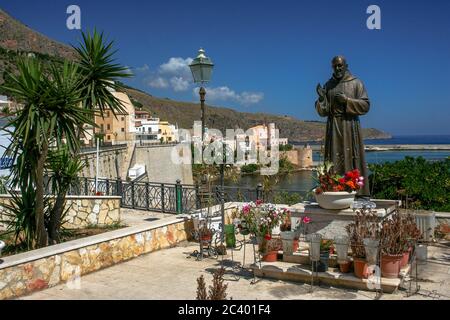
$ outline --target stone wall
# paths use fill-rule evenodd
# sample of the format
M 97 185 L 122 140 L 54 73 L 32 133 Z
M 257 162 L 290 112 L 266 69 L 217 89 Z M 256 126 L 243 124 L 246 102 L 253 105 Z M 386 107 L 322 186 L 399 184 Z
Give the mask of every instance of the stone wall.
M 172 223 L 142 225 L 114 231 L 83 239 L 69 242 L 5 258 L 0 265 L 0 299 L 9 299 L 21 296 L 65 282 L 74 287 L 82 284 L 82 276 L 87 274 L 139 256 L 147 253 L 177 245 L 178 242 L 188 241 L 192 224 L 190 220 L 182 221 L 173 218 Z
M 83 228 L 92 225 L 111 225 L 120 222 L 120 197 L 103 197 L 81 196 L 67 196 L 65 209 L 67 213 L 63 227 L 72 229 L 79 228 Z M 2 206 L 3 204 L 10 205 L 11 203 L 11 196 L 5 195 L 0 195 L 0 220 L 4 220 L 8 218 L 4 214 L 7 209 Z M 6 227 L 0 223 L 0 228 Z
M 176 146 L 163 146 L 136 146 L 135 153 L 131 166 L 136 164 L 145 165 L 147 174 L 146 182 L 168 183 L 173 184 L 179 179 L 182 184 L 193 184 L 192 164 L 174 163 L 172 160 L 172 153 L 177 154 L 180 159 L 184 158 L 191 159 L 191 149 L 182 145 Z
M 289 161 L 296 166 L 300 167 L 301 168 L 309 168 L 313 166 L 313 153 L 311 148 L 309 147 L 302 147 L 300 148 L 295 148 L 294 150 L 281 152 L 281 156 L 286 156 Z
M 127 174 L 134 148 L 134 142 L 129 142 L 123 148 L 106 150 L 100 150 L 99 155 L 99 178 L 112 179 L 116 179 L 119 175 L 122 180 L 126 180 Z M 80 174 L 81 177 L 95 178 L 96 172 L 96 165 L 97 161 L 96 156 L 96 151 L 91 151 L 87 152 L 82 152 L 80 156 L 83 161 L 84 161 L 85 165 Z

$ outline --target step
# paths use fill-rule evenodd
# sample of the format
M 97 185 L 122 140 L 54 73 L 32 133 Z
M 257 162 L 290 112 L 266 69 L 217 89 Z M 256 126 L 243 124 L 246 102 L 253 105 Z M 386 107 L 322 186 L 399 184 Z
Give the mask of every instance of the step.
M 312 273 L 310 266 L 290 263 L 288 262 L 278 261 L 276 262 L 261 262 L 261 265 L 257 264 L 251 265 L 251 268 L 254 272 L 255 276 L 263 278 L 268 278 L 280 280 L 307 283 L 311 283 Z M 380 282 L 380 278 L 373 277 L 368 279 L 362 279 L 358 278 L 352 273 L 341 273 L 336 269 L 330 269 L 326 272 L 314 272 L 314 283 L 316 284 L 321 283 L 337 287 L 344 287 L 352 289 L 368 291 L 376 291 L 378 286 L 376 284 Z M 383 293 L 392 293 L 397 290 L 402 281 L 399 277 L 394 279 L 381 277 L 381 288 Z M 401 271 L 400 277 L 402 278 L 409 273 L 410 265 Z

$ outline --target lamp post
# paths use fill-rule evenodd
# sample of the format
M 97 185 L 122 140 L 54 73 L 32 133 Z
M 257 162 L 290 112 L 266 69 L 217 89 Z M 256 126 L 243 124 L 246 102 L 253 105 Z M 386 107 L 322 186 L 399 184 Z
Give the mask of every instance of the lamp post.
M 200 48 L 198 52 L 198 56 L 193 60 L 189 66 L 193 75 L 194 83 L 200 83 L 201 85 L 199 92 L 201 105 L 201 110 L 202 132 L 202 142 L 205 134 L 205 99 L 206 91 L 203 85 L 210 81 L 212 72 L 214 65 L 210 58 L 206 57 L 204 49 Z

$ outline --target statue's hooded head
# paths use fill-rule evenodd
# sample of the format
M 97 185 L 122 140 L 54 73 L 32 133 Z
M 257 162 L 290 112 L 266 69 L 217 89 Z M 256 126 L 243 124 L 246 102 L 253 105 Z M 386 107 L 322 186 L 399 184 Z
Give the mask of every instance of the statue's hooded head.
M 348 65 L 346 61 L 345 57 L 341 56 L 337 56 L 333 58 L 332 63 L 332 67 L 334 71 L 333 76 L 337 79 L 339 80 L 343 78 L 345 75 L 348 69 Z

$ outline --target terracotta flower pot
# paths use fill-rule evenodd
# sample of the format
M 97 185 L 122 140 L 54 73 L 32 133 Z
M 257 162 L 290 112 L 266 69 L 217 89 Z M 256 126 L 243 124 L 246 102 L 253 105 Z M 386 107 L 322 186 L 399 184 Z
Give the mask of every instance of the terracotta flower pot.
M 369 273 L 368 270 L 368 265 L 366 260 L 364 259 L 358 258 L 354 258 L 354 272 L 355 276 L 362 279 L 363 277 L 364 279 L 368 278 Z
M 262 260 L 262 261 L 267 262 L 276 262 L 277 260 L 278 251 L 270 251 L 263 255 Z
M 407 266 L 409 261 L 410 256 L 410 252 L 409 251 L 404 253 L 403 253 L 402 257 L 400 261 L 400 269 L 401 269 Z
M 299 247 L 299 241 L 298 239 L 294 239 L 293 242 L 293 252 L 297 252 Z
M 382 277 L 389 278 L 397 278 L 399 274 L 400 270 L 400 262 L 402 259 L 403 255 L 382 255 L 381 260 L 381 271 Z
M 348 262 L 342 263 L 339 264 L 341 274 L 342 273 L 348 273 L 350 270 L 351 265 L 351 261 L 346 261 Z
M 212 239 L 212 235 L 202 235 L 201 237 L 201 241 L 204 242 L 210 242 Z

